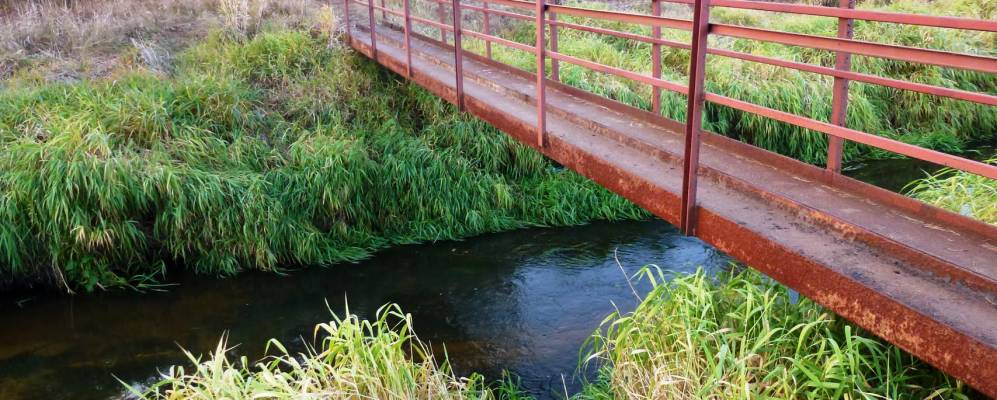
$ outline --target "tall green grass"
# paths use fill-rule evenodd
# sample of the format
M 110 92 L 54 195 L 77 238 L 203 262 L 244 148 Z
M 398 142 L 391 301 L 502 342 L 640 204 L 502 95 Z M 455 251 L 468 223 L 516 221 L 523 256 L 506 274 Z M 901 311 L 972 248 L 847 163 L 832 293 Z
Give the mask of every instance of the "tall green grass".
M 960 152 L 973 142 L 992 140 L 997 136 L 997 108 L 961 101 L 852 82 L 847 127 L 948 152 Z M 734 98 L 823 121 L 830 118 L 833 79 L 825 76 L 711 55 L 707 68 L 706 90 Z M 705 110 L 704 128 L 815 164 L 826 163 L 827 135 L 709 103 Z M 890 24 L 868 23 L 856 22 L 855 37 L 860 40 L 997 56 L 997 35 L 983 32 L 961 31 Z M 651 71 L 651 45 L 629 40 L 567 29 L 559 29 L 559 51 L 577 57 L 649 75 Z M 929 84 L 997 95 L 997 75 L 987 74 L 860 56 L 853 59 L 853 69 L 860 72 Z M 836 33 L 837 19 L 719 8 L 711 16 L 711 21 L 833 37 Z M 561 78 L 564 83 L 645 109 L 651 109 L 651 87 L 561 62 Z M 726 37 L 713 39 L 710 46 L 794 61 L 834 67 L 834 56 L 831 52 Z M 920 0 L 897 0 L 884 7 L 865 3 L 861 7 L 925 14 L 952 15 L 985 19 L 992 18 L 992 8 L 973 0 L 939 2 Z M 662 47 L 663 79 L 684 84 L 688 82 L 689 51 Z M 534 55 L 496 45 L 492 49 L 496 58 L 527 70 L 535 70 Z M 686 97 L 664 91 L 661 114 L 682 121 L 686 118 Z M 559 15 L 561 20 L 650 35 L 648 27 Z M 535 35 L 532 24 L 516 22 L 508 25 L 501 36 L 525 43 L 533 43 Z M 845 150 L 845 159 L 898 157 L 893 154 L 850 143 Z M 691 40 L 688 33 L 663 28 L 664 39 L 687 43 Z M 590 8 L 608 8 L 608 4 L 579 0 L 570 4 Z M 468 48 L 483 54 L 484 44 L 468 38 Z M 670 6 L 670 12 L 686 18 L 684 6 Z
M 933 205 L 991 224 L 997 225 L 997 181 L 977 175 L 950 169 L 943 170 L 913 182 L 905 188 L 909 195 Z M 986 163 L 997 164 L 997 159 L 991 159 Z
M 635 218 L 647 215 L 637 207 L 573 173 L 556 168 L 541 155 L 430 95 L 329 42 L 323 36 L 287 30 L 266 32 L 246 41 L 218 32 L 178 56 L 175 74 L 167 76 L 136 67 L 109 79 L 67 84 L 16 82 L 0 93 L 0 221 L 0 273 L 5 283 L 54 282 L 72 290 L 124 285 L 141 285 L 175 262 L 202 273 L 229 275 L 247 269 L 274 270 L 291 265 L 314 265 L 361 259 L 378 248 L 392 244 L 457 238 L 526 226 L 579 224 L 595 219 Z
M 788 289 L 751 270 L 714 278 L 702 273 L 674 276 L 655 268 L 646 268 L 641 272 L 655 286 L 633 313 L 610 315 L 584 350 L 585 362 L 600 366 L 599 379 L 585 388 L 575 399 L 737 399 L 760 398 L 800 399 L 966 399 L 970 394 L 967 388 L 894 346 L 874 338 L 804 298 L 795 298 Z
M 321 343 L 302 354 L 293 355 L 278 341 L 271 339 L 267 347 L 274 355 L 253 364 L 243 356 L 237 362 L 230 359 L 224 338 L 207 360 L 186 352 L 194 368 L 174 367 L 165 379 L 144 391 L 132 388 L 132 392 L 145 400 L 204 399 L 402 399 L 485 400 L 506 397 L 486 386 L 482 376 L 474 375 L 468 378 L 459 378 L 454 375 L 445 359 L 438 364 L 429 347 L 417 338 L 412 329 L 412 317 L 402 312 L 398 306 L 390 305 L 381 308 L 373 320 L 362 319 L 348 311 L 344 317 L 334 316 L 332 321 L 315 326 L 315 339 Z

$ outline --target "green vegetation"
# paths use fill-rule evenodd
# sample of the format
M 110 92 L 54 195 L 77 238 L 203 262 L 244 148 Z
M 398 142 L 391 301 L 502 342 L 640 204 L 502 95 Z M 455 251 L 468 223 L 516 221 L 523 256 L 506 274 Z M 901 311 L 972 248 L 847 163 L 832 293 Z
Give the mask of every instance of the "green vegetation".
M 106 79 L 91 79 L 68 84 L 51 83 L 20 70 L 0 95 L 0 220 L 0 269 L 5 282 L 51 281 L 72 289 L 144 284 L 165 270 L 165 265 L 180 263 L 201 273 L 229 275 L 245 269 L 275 270 L 288 265 L 321 265 L 359 259 L 387 245 L 466 237 L 486 232 L 533 226 L 581 224 L 594 219 L 640 218 L 645 212 L 570 171 L 556 168 L 550 161 L 480 121 L 457 113 L 454 108 L 330 42 L 326 33 L 295 30 L 268 30 L 249 39 L 220 30 L 177 56 L 170 75 L 147 68 L 138 53 L 124 54 L 119 69 Z
M 911 196 L 933 205 L 959 213 L 984 222 L 997 225 L 997 182 L 981 176 L 951 169 L 944 169 L 936 173 L 911 183 L 906 189 Z M 986 161 L 991 164 L 997 164 L 997 158 Z
M 397 306 L 385 306 L 380 309 L 373 321 L 363 320 L 347 311 L 346 316 L 315 326 L 316 339 L 322 344 L 304 354 L 291 355 L 279 341 L 271 340 L 267 345 L 279 354 L 252 365 L 244 356 L 236 363 L 228 359 L 224 338 L 208 360 L 202 362 L 199 357 L 186 353 L 195 368 L 188 372 L 182 367 L 172 368 L 170 376 L 143 393 L 135 389 L 130 390 L 145 399 L 275 399 L 298 398 L 347 399 L 478 399 L 485 400 L 498 398 L 501 393 L 485 386 L 483 377 L 456 378 L 445 361 L 437 365 L 430 348 L 414 335 L 410 315 L 403 314 Z
M 580 399 L 643 398 L 693 399 L 794 398 L 845 399 L 864 398 L 913 399 L 968 398 L 966 388 L 894 346 L 874 338 L 804 298 L 795 298 L 788 289 L 750 269 L 714 279 L 701 272 L 683 276 L 673 276 L 655 268 L 645 268 L 642 275 L 653 282 L 654 288 L 634 312 L 626 315 L 613 315 L 606 319 L 602 330 L 592 337 L 587 348 L 587 360 L 601 364 L 600 378 L 580 395 Z
M 853 82 L 851 86 L 848 127 L 943 151 L 960 152 L 972 141 L 994 140 L 997 136 L 997 108 L 984 105 Z M 819 75 L 712 55 L 707 67 L 707 87 L 709 91 L 784 111 L 825 121 L 830 117 L 832 78 Z M 826 158 L 827 140 L 826 135 L 709 103 L 705 113 L 705 128 L 812 163 L 823 164 Z M 860 40 L 997 56 L 997 35 L 990 33 L 859 22 L 855 26 L 855 37 Z M 650 76 L 650 44 L 568 29 L 559 29 L 559 52 Z M 997 76 L 993 75 L 861 56 L 855 56 L 852 69 L 860 72 L 946 87 L 997 94 Z M 800 33 L 832 36 L 836 34 L 837 19 L 718 8 L 710 16 L 713 21 Z M 561 80 L 570 85 L 648 110 L 651 106 L 651 91 L 648 86 L 561 62 Z M 834 67 L 834 56 L 831 52 L 725 37 L 712 41 L 711 46 L 794 61 Z M 899 0 L 878 8 L 892 11 L 970 17 L 985 19 L 993 18 L 993 9 L 979 0 L 945 1 Z M 688 82 L 689 51 L 662 47 L 663 79 L 684 84 Z M 493 53 L 497 59 L 535 72 L 534 55 L 494 44 Z M 646 27 L 563 15 L 558 17 L 566 21 L 649 35 L 651 30 Z M 664 91 L 661 114 L 674 119 L 685 120 L 686 100 L 684 96 Z M 512 21 L 500 35 L 526 44 L 535 41 L 533 24 Z M 892 154 L 852 143 L 846 146 L 846 159 L 898 157 Z M 663 28 L 663 38 L 684 43 L 691 41 L 688 33 Z M 688 8 L 683 5 L 668 5 L 667 13 L 688 19 Z M 573 3 L 588 8 L 608 8 L 609 4 L 579 0 Z M 484 43 L 468 38 L 468 47 L 483 55 Z
M 735 399 L 750 398 L 877 399 L 965 399 L 971 396 L 970 390 L 895 347 L 870 336 L 806 299 L 795 299 L 787 289 L 750 270 L 711 278 L 702 272 L 674 277 L 654 268 L 645 268 L 642 275 L 654 283 L 653 289 L 633 313 L 610 315 L 588 342 L 583 355 L 585 364 L 599 366 L 598 380 L 587 384 L 571 399 Z M 254 364 L 243 358 L 236 363 L 229 360 L 224 339 L 207 361 L 188 353 L 194 369 L 174 368 L 168 378 L 150 388 L 144 396 L 149 399 L 278 398 L 297 397 L 411 399 L 437 398 L 460 399 L 525 398 L 508 378 L 493 389 L 480 374 L 465 378 L 455 378 L 445 357 L 436 365 L 427 347 L 413 333 L 411 316 L 402 313 L 397 306 L 384 306 L 370 322 L 351 314 L 315 328 L 319 347 L 293 356 L 278 341 L 270 341 L 271 356 Z

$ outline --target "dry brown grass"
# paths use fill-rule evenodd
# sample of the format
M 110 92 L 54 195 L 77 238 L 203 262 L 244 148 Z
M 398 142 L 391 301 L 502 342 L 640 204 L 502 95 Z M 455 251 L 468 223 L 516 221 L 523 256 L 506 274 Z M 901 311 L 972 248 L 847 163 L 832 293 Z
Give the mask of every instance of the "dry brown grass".
M 33 80 L 49 82 L 71 81 L 108 75 L 122 63 L 136 61 L 155 71 L 169 72 L 172 54 L 213 29 L 219 28 L 240 38 L 250 38 L 266 24 L 309 28 L 321 22 L 316 18 L 324 4 L 316 0 L 35 0 L 0 5 L 0 79 L 4 79 L 23 71 L 31 75 Z

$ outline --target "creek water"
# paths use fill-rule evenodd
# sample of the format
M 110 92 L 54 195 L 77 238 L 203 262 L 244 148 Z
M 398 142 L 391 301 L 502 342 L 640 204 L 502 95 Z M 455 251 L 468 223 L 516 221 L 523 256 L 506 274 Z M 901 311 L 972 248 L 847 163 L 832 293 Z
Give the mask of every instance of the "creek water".
M 0 399 L 105 399 L 119 396 L 123 390 L 117 379 L 140 385 L 156 378 L 158 370 L 186 362 L 179 346 L 198 354 L 211 351 L 227 331 L 230 344 L 240 344 L 235 353 L 258 359 L 268 338 L 277 338 L 298 348 L 311 341 L 313 325 L 330 319 L 325 301 L 333 311 L 342 312 L 346 298 L 353 313 L 371 317 L 379 306 L 392 301 L 414 316 L 415 330 L 426 342 L 444 344 L 457 373 L 479 372 L 498 380 L 504 368 L 521 377 L 524 388 L 544 398 L 563 391 L 562 374 L 570 389 L 578 384 L 574 377 L 581 343 L 615 307 L 627 312 L 638 303 L 625 278 L 650 262 L 672 270 L 691 272 L 702 266 L 711 272 L 729 266 L 727 257 L 697 239 L 684 237 L 664 221 L 598 223 L 572 228 L 532 229 L 486 235 L 463 241 L 395 247 L 361 263 L 293 271 L 285 275 L 249 272 L 232 279 L 185 277 L 165 292 L 140 294 L 121 291 L 73 297 L 44 296 L 5 300 L 0 334 Z M 647 291 L 646 285 L 637 284 L 638 291 Z
M 444 344 L 458 375 L 479 372 L 497 380 L 505 369 L 520 377 L 524 389 L 541 398 L 555 398 L 567 385 L 569 392 L 579 386 L 576 374 L 579 347 L 613 309 L 629 311 L 638 303 L 625 277 L 652 262 L 670 270 L 691 272 L 701 267 L 712 273 L 729 266 L 729 258 L 697 239 L 681 236 L 675 228 L 659 220 L 614 223 L 602 222 L 579 227 L 525 230 L 481 236 L 464 241 L 402 246 L 381 252 L 361 263 L 291 271 L 284 275 L 251 271 L 230 279 L 183 276 L 164 292 L 140 293 L 117 291 L 78 296 L 37 295 L 0 298 L 0 399 L 104 399 L 121 397 L 124 391 L 117 379 L 135 385 L 148 384 L 170 365 L 187 363 L 180 347 L 199 355 L 211 351 L 226 332 L 231 344 L 239 344 L 234 353 L 254 359 L 263 355 L 266 339 L 277 338 L 295 349 L 311 342 L 313 324 L 330 320 L 329 309 L 341 313 L 347 298 L 351 312 L 371 317 L 379 306 L 393 301 L 413 315 L 417 334 L 437 347 Z M 895 191 L 936 167 L 910 160 L 873 161 L 849 168 L 847 174 Z M 646 284 L 636 283 L 638 293 L 648 290 Z

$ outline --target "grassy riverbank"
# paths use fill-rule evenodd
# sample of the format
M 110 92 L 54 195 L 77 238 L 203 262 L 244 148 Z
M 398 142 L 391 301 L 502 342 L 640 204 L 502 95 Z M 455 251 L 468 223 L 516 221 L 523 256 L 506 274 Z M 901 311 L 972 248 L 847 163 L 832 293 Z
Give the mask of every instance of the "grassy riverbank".
M 572 399 L 666 399 L 801 398 L 842 399 L 866 398 L 909 399 L 970 399 L 970 390 L 895 347 L 874 338 L 806 299 L 795 299 L 787 289 L 750 270 L 714 279 L 702 273 L 676 276 L 645 268 L 644 277 L 655 282 L 654 288 L 633 313 L 609 316 L 583 350 L 584 366 L 599 369 L 598 380 L 586 384 Z M 383 308 L 370 322 L 353 315 L 316 326 L 316 348 L 302 355 L 289 354 L 277 341 L 270 344 L 272 357 L 257 363 L 230 360 L 224 341 L 206 360 L 191 356 L 192 367 L 174 368 L 171 375 L 148 391 L 147 398 L 164 399 L 199 398 L 239 398 L 324 395 L 328 398 L 368 397 L 389 399 L 432 398 L 468 399 L 525 398 L 510 381 L 493 386 L 480 374 L 465 378 L 454 376 L 445 357 L 434 363 L 427 347 L 414 335 L 411 318 L 392 306 Z
M 997 108 L 878 86 L 853 82 L 851 86 L 848 127 L 943 151 L 956 152 L 965 150 L 969 142 L 997 140 Z M 706 86 L 709 91 L 784 111 L 825 121 L 830 117 L 832 78 L 788 69 L 712 55 L 707 67 Z M 827 151 L 826 135 L 713 104 L 707 103 L 704 128 L 816 164 L 824 164 Z M 997 34 L 888 24 L 856 22 L 855 39 L 884 43 L 997 56 Z M 651 71 L 650 44 L 569 29 L 559 29 L 559 52 L 650 76 Z M 859 72 L 917 82 L 997 95 L 997 75 L 988 74 L 861 56 L 855 56 L 852 68 Z M 712 21 L 806 34 L 835 36 L 837 23 L 836 19 L 718 8 L 711 15 Z M 651 91 L 648 86 L 562 62 L 560 66 L 562 82 L 648 110 L 651 106 Z M 860 7 L 890 11 L 991 19 L 995 10 L 975 0 L 940 2 L 917 0 L 896 0 L 883 7 L 877 2 L 860 2 Z M 834 67 L 834 56 L 831 52 L 724 37 L 711 42 L 711 46 L 793 61 Z M 688 82 L 689 51 L 662 46 L 662 79 L 683 84 Z M 534 55 L 494 44 L 493 53 L 496 58 L 524 69 L 536 71 Z M 564 15 L 560 20 L 649 35 L 650 27 L 588 19 Z M 663 91 L 662 115 L 681 121 L 685 120 L 686 100 L 684 96 Z M 534 29 L 531 23 L 515 20 L 506 24 L 501 36 L 524 43 L 534 43 Z M 897 157 L 893 154 L 849 143 L 844 156 L 849 160 Z M 649 12 L 649 5 L 618 4 L 577 0 L 566 3 L 589 8 L 623 8 L 642 13 Z M 689 19 L 688 6 L 665 3 L 665 14 Z M 663 38 L 682 43 L 690 42 L 689 33 L 663 28 Z M 469 48 L 484 54 L 483 42 L 466 37 Z
M 16 70 L 5 82 L 0 98 L 0 220 L 0 272 L 6 284 L 41 282 L 74 290 L 123 285 L 142 285 L 161 275 L 169 264 L 180 264 L 202 273 L 229 275 L 247 269 L 276 270 L 289 265 L 321 265 L 359 259 L 387 245 L 458 238 L 527 226 L 580 224 L 596 219 L 639 218 L 646 214 L 625 200 L 554 164 L 480 121 L 455 112 L 452 107 L 331 42 L 319 23 L 310 28 L 260 25 L 257 32 L 237 27 L 216 29 L 163 64 L 137 47 L 126 47 L 106 75 L 62 83 L 50 82 L 43 67 Z

